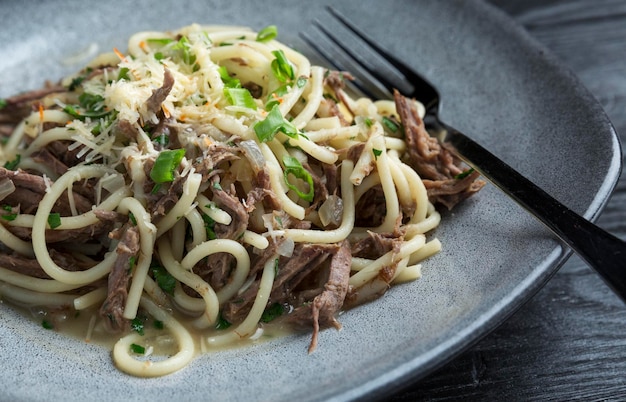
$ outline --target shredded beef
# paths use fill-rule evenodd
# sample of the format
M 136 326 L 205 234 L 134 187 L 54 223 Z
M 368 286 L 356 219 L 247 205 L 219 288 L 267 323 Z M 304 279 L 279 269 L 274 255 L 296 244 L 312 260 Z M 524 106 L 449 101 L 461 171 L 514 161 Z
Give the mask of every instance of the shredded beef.
M 349 72 L 333 70 L 329 70 L 326 75 L 324 79 L 324 85 L 330 86 L 338 99 L 342 104 L 348 108 L 351 102 L 348 100 L 345 91 L 344 91 L 346 80 L 354 81 L 354 78 Z M 347 122 L 341 113 L 338 113 L 338 116 L 344 126 L 349 124 Z M 351 110 L 350 112 L 354 114 Z
M 279 270 L 274 282 L 268 303 L 268 305 L 276 303 L 288 302 L 292 296 L 291 290 L 295 289 L 304 278 L 306 276 L 321 265 L 329 256 L 335 253 L 338 247 L 333 245 L 305 244 L 301 243 L 296 245 L 291 257 L 281 257 L 279 260 Z M 230 322 L 236 322 L 241 320 L 247 315 L 256 297 L 260 284 L 260 277 L 259 275 L 253 284 L 237 298 L 226 303 L 223 308 L 222 313 L 224 318 Z
M 236 240 L 240 238 L 247 228 L 249 217 L 248 212 L 243 204 L 237 197 L 233 189 L 227 192 L 221 189 L 213 188 L 213 200 L 217 206 L 229 213 L 232 218 L 231 223 L 227 225 L 216 223 L 214 229 L 217 238 Z M 221 289 L 228 281 L 232 267 L 235 261 L 234 257 L 229 253 L 215 253 L 210 255 L 203 261 L 197 264 L 194 270 L 199 276 L 208 281 L 211 286 L 217 290 Z
M 112 229 L 112 222 L 99 221 L 81 228 L 71 229 L 46 229 L 45 231 L 46 243 L 50 244 L 59 243 L 66 243 L 70 242 L 77 243 L 86 243 L 93 239 L 107 234 Z M 28 227 L 8 226 L 7 229 L 14 235 L 20 238 L 20 239 L 30 241 L 32 238 L 32 229 Z
M 438 140 L 428 134 L 423 121 L 420 117 L 412 100 L 401 95 L 398 91 L 394 91 L 394 99 L 404 130 L 408 151 L 410 164 L 424 181 L 430 201 L 436 204 L 443 205 L 449 209 L 453 208 L 456 203 L 470 196 L 482 188 L 485 183 L 477 179 L 478 175 L 472 174 L 461 180 L 454 178 L 463 172 L 459 161 L 453 154 L 440 144 Z
M 161 109 L 161 105 L 165 100 L 169 94 L 172 89 L 175 82 L 174 78 L 169 69 L 165 68 L 164 71 L 164 78 L 163 83 L 161 87 L 154 90 L 149 98 L 147 99 L 146 104 L 148 110 L 154 113 L 156 113 Z
M 151 213 L 152 222 L 156 223 L 171 210 L 178 201 L 183 190 L 183 186 L 188 176 L 184 176 L 177 175 L 174 180 L 167 188 L 164 194 L 160 192 L 153 197 L 148 197 L 148 207 Z
M 355 226 L 364 227 L 376 227 L 382 224 L 386 215 L 386 205 L 384 193 L 381 185 L 377 185 L 366 191 L 357 202 L 356 209 L 359 212 L 355 218 Z
M 37 175 L 28 173 L 22 170 L 13 171 L 0 167 L 0 180 L 7 178 L 12 181 L 15 187 L 15 191 L 7 196 L 3 201 L 3 204 L 13 206 L 20 206 L 20 213 L 34 214 L 47 189 L 46 183 L 44 177 Z M 71 209 L 66 191 L 62 196 L 57 199 L 52 209 L 52 212 L 58 212 L 63 216 L 67 216 L 71 215 Z M 92 201 L 77 193 L 73 193 L 74 202 L 78 212 L 83 213 L 91 210 Z
M 322 328 L 334 327 L 340 329 L 341 325 L 336 319 L 336 315 L 342 307 L 345 298 L 349 288 L 349 282 L 351 262 L 350 244 L 345 240 L 333 256 L 331 260 L 328 278 L 321 292 L 313 299 L 312 303 L 308 303 L 298 307 L 290 314 L 284 320 L 295 328 L 308 328 L 313 327 L 313 332 L 311 341 L 309 347 L 309 353 L 313 352 L 316 348 L 319 331 Z
M 213 143 L 207 150 L 203 156 L 194 162 L 194 167 L 196 172 L 202 174 L 202 181 L 205 182 L 215 175 L 219 173 L 218 167 L 223 163 L 239 159 L 239 148 L 224 145 L 217 143 Z
M 237 197 L 234 188 L 227 192 L 222 189 L 213 188 L 213 200 L 217 206 L 229 213 L 232 218 L 231 223 L 227 225 L 216 223 L 215 226 L 215 232 L 218 238 L 234 239 L 238 239 L 245 231 L 247 229 L 249 217 L 247 210 L 241 201 Z
M 32 155 L 32 159 L 39 164 L 47 167 L 58 176 L 62 175 L 68 170 L 68 166 L 61 161 L 53 154 L 47 148 L 43 148 Z
M 72 141 L 54 141 L 49 143 L 46 147 L 58 160 L 64 164 L 69 167 L 75 166 L 84 161 L 85 156 L 84 155 L 80 157 L 78 155 L 83 149 L 85 145 L 81 145 L 73 149 L 69 149 L 70 145 L 72 145 Z
M 15 253 L 10 254 L 0 253 L 0 267 L 1 267 L 26 275 L 37 278 L 46 279 L 52 279 L 43 269 L 37 260 Z M 58 266 L 67 271 L 84 271 L 93 265 L 83 260 L 80 260 L 68 253 L 58 251 L 54 249 L 48 249 L 52 259 Z
M 16 124 L 29 115 L 34 110 L 36 110 L 36 106 L 41 99 L 51 94 L 65 92 L 68 90 L 64 87 L 59 85 L 54 85 L 47 83 L 45 87 L 40 89 L 30 91 L 10 97 L 5 100 L 6 104 L 0 111 L 0 123 L 7 123 Z
M 127 321 L 123 316 L 125 306 L 128 294 L 128 289 L 132 273 L 131 268 L 131 259 L 136 258 L 140 248 L 140 238 L 138 228 L 132 224 L 127 224 L 117 233 L 121 233 L 121 237 L 116 249 L 117 257 L 109 275 L 108 280 L 107 296 L 100 310 L 100 314 L 107 330 L 113 333 L 117 333 L 123 331 L 127 325 Z
M 352 256 L 357 257 L 371 259 L 376 259 L 399 246 L 403 240 L 403 235 L 400 233 L 379 233 L 368 231 L 368 236 L 360 240 L 353 244 L 351 250 Z

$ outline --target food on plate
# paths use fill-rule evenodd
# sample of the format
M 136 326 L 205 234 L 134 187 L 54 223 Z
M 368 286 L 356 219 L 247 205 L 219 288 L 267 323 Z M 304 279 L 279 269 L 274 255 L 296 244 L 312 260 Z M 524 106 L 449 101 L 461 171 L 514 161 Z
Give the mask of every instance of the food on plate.
M 316 349 L 320 329 L 339 326 L 338 312 L 380 297 L 393 284 L 419 278 L 421 261 L 439 251 L 441 243 L 427 234 L 441 222 L 435 205 L 450 208 L 482 187 L 477 173 L 463 167 L 424 127 L 422 105 L 397 93 L 392 100 L 374 100 L 355 96 L 345 88 L 350 74 L 313 65 L 305 56 L 277 41 L 274 25 L 257 32 L 245 28 L 191 25 L 172 32 L 140 32 L 130 37 L 127 50 L 101 54 L 76 74 L 44 88 L 3 99 L 0 111 L 0 162 L 0 296 L 41 313 L 43 327 L 61 330 L 80 315 L 85 339 L 114 338 L 113 359 L 120 370 L 136 376 L 161 376 L 183 368 L 197 353 L 260 338 L 273 328 L 313 331 L 308 351 Z

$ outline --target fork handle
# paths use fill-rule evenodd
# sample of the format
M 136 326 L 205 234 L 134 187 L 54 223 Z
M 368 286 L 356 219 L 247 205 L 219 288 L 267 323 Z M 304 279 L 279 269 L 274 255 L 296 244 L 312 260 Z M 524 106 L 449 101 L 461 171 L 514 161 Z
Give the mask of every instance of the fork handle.
M 605 281 L 622 300 L 626 303 L 626 243 L 575 213 L 473 140 L 452 127 L 442 124 L 447 131 L 445 140 L 456 154 L 543 223 L 600 274 Z

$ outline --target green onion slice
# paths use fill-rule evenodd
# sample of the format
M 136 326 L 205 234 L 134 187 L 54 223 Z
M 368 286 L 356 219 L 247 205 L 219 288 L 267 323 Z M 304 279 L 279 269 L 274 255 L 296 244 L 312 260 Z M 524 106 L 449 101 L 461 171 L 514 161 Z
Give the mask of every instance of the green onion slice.
M 312 176 L 301 164 L 296 158 L 287 155 L 283 157 L 283 163 L 285 168 L 284 173 L 284 179 L 287 186 L 292 190 L 301 198 L 309 202 L 313 201 L 314 195 L 314 185 Z M 306 182 L 309 187 L 309 192 L 304 193 L 289 181 L 289 175 L 292 175 Z
M 182 160 L 185 154 L 185 149 L 177 149 L 175 150 L 165 150 L 160 152 L 150 173 L 150 178 L 157 184 L 174 181 L 174 172 Z
M 278 34 L 276 25 L 269 25 L 258 32 L 256 39 L 256 41 L 261 42 L 267 42 L 275 38 L 276 38 L 277 34 Z
M 290 137 L 294 138 L 298 136 L 298 132 L 297 128 L 283 117 L 278 106 L 279 105 L 274 105 L 271 111 L 267 115 L 265 119 L 256 123 L 253 128 L 257 136 L 261 142 L 271 141 L 279 130 Z
M 223 83 L 224 83 L 225 87 L 230 88 L 240 88 L 241 86 L 240 80 L 231 76 L 230 75 L 227 70 L 225 66 L 220 66 L 218 70 Z
M 248 90 L 244 88 L 227 88 L 223 89 L 226 97 L 230 103 L 235 106 L 239 106 L 249 108 L 255 110 L 258 108 L 252 96 Z
M 271 63 L 271 68 L 274 75 L 279 81 L 284 82 L 288 80 L 293 80 L 295 76 L 292 65 L 290 63 L 282 50 L 276 50 L 271 53 L 276 57 Z

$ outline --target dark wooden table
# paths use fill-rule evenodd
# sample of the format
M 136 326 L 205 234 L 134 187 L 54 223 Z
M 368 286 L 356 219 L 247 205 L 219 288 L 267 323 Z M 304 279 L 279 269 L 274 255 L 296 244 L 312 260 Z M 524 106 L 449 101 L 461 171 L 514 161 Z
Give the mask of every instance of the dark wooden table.
M 390 399 L 395 402 L 421 400 L 572 400 L 626 400 L 626 305 L 606 287 L 599 277 L 576 256 L 572 256 L 547 285 L 512 317 L 476 345 L 438 371 Z M 624 150 L 626 142 L 626 0 L 489 0 L 509 14 L 555 54 L 576 74 L 601 103 L 620 135 Z M 613 195 L 597 223 L 622 239 L 626 239 L 626 174 L 623 174 Z

